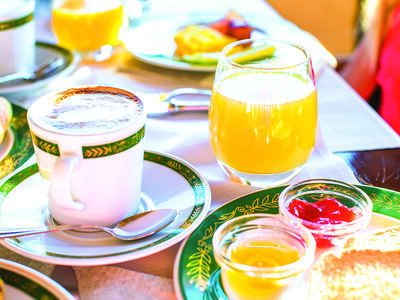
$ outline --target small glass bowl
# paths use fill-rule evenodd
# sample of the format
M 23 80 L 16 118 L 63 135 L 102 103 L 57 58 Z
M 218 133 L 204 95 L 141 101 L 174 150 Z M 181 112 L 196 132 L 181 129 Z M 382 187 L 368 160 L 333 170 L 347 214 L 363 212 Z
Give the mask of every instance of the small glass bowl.
M 314 259 L 316 244 L 311 232 L 299 223 L 279 215 L 265 214 L 252 214 L 234 218 L 226 222 L 217 229 L 213 237 L 214 256 L 221 269 L 221 278 L 224 289 L 229 299 L 274 299 L 282 294 L 291 282 L 311 266 Z M 270 248 L 274 248 L 281 252 L 271 252 Z M 277 256 L 283 261 L 278 262 Z
M 280 214 L 292 220 L 300 222 L 311 231 L 317 243 L 317 246 L 323 247 L 336 246 L 341 244 L 349 237 L 365 229 L 369 223 L 371 218 L 373 205 L 371 200 L 367 194 L 360 189 L 353 185 L 334 180 L 322 179 L 314 179 L 310 180 L 306 180 L 290 185 L 282 191 L 279 197 L 279 208 Z M 338 224 L 321 224 L 301 219 L 288 211 L 289 204 L 295 199 L 302 200 L 313 203 L 319 200 L 327 198 L 335 198 L 349 208 L 357 207 L 359 217 L 350 222 L 345 222 Z

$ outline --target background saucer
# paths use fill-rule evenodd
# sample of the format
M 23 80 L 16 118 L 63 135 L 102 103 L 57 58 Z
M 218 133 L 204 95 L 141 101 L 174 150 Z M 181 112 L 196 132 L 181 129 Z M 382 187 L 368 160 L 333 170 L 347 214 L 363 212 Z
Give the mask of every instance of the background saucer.
M 36 69 L 48 63 L 59 56 L 63 59 L 63 64 L 48 76 L 33 82 L 29 82 L 24 80 L 17 80 L 10 82 L 6 84 L 0 84 L 0 95 L 5 95 L 17 93 L 25 93 L 29 91 L 37 89 L 44 86 L 56 78 L 62 77 L 67 75 L 74 69 L 77 62 L 77 57 L 70 51 L 62 47 L 53 44 L 37 41 L 35 50 L 36 58 Z
M 0 258 L 0 276 L 5 283 L 4 294 L 4 300 L 11 299 L 26 300 L 35 299 L 48 299 L 71 300 L 76 299 L 56 282 L 39 272 L 20 264 L 6 260 Z

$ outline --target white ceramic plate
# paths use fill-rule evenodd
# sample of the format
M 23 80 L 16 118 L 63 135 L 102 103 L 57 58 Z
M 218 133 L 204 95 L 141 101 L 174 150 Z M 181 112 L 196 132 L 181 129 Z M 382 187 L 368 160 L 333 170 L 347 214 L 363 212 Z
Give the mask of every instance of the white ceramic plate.
M 71 300 L 75 299 L 70 293 L 57 283 L 41 273 L 37 271 L 20 264 L 6 260 L 0 258 L 0 276 L 5 283 L 4 292 L 4 300 L 15 300 L 48 299 Z
M 134 55 L 140 61 L 157 66 L 180 70 L 194 71 L 211 72 L 215 71 L 217 65 L 205 65 L 188 63 L 174 58 L 174 53 L 176 49 L 176 45 L 174 40 L 174 36 L 178 29 L 190 24 L 208 24 L 221 19 L 223 15 L 216 13 L 211 13 L 207 14 L 201 13 L 186 15 L 179 15 L 160 18 L 150 19 L 131 28 L 123 39 L 126 49 Z M 265 31 L 250 23 L 255 29 L 252 34 L 253 38 L 265 37 Z
M 148 19 L 136 25 L 129 30 L 123 39 L 126 49 L 137 59 L 143 62 L 160 67 L 179 70 L 191 71 L 214 72 L 217 66 L 211 66 L 196 64 L 191 64 L 174 58 L 174 54 L 176 47 L 174 36 L 178 29 L 190 24 L 209 24 L 223 18 L 223 14 L 215 12 L 204 13 L 204 12 L 190 14 L 169 16 Z M 310 34 L 302 30 L 292 23 L 278 16 L 274 17 L 270 16 L 268 17 L 256 15 L 244 15 L 247 22 L 255 29 L 252 33 L 251 38 L 264 38 L 268 37 L 283 40 L 287 40 L 301 45 L 310 52 L 315 73 L 318 75 L 325 65 L 336 66 L 336 58 L 331 54 L 321 45 L 317 39 Z
M 90 233 L 76 232 L 57 232 L 2 240 L 1 244 L 22 255 L 44 262 L 65 265 L 98 265 L 122 262 L 139 258 L 155 253 L 169 247 L 189 235 L 200 223 L 205 217 L 210 207 L 211 195 L 209 185 L 202 175 L 192 166 L 180 159 L 169 155 L 152 152 L 145 152 L 144 170 L 143 174 L 141 210 L 147 210 L 155 208 L 176 208 L 179 213 L 178 218 L 162 231 L 149 237 L 136 241 L 127 242 L 118 240 L 103 232 Z M 0 188 L 0 228 L 27 227 L 44 226 L 47 222 L 48 214 L 46 197 L 36 163 L 16 174 L 5 182 Z
M 56 78 L 64 76 L 68 74 L 75 68 L 77 61 L 77 56 L 70 51 L 66 49 L 56 45 L 38 41 L 36 44 L 36 68 L 39 68 L 45 65 L 54 59 L 58 57 L 62 57 L 64 62 L 61 66 L 47 76 L 34 82 L 30 82 L 22 80 L 17 80 L 4 84 L 0 84 L 0 95 L 5 95 L 17 93 L 25 93 L 28 91 L 36 90 L 44 86 Z

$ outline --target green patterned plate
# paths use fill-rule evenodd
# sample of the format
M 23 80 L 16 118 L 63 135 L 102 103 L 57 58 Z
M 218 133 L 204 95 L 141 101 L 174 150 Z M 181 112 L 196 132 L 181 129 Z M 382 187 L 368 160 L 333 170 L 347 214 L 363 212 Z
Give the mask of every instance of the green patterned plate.
M 204 219 L 210 207 L 211 197 L 209 185 L 202 175 L 192 166 L 177 157 L 159 153 L 145 151 L 142 190 L 142 198 L 140 210 L 144 211 L 159 208 L 176 208 L 179 214 L 176 220 L 162 231 L 144 239 L 128 242 L 118 240 L 103 232 L 59 232 L 29 236 L 18 238 L 2 239 L 0 243 L 19 254 L 38 260 L 61 265 L 99 265 L 123 262 L 143 257 L 158 252 L 171 246 L 188 236 Z M 0 229 L 19 227 L 36 227 L 48 224 L 47 197 L 38 170 L 38 166 L 35 164 L 10 177 L 0 188 Z
M 256 213 L 270 213 L 275 214 L 279 213 L 278 204 L 279 193 L 285 188 L 283 186 L 259 191 L 243 196 L 225 204 L 209 215 L 200 225 L 184 242 L 181 246 L 175 262 L 174 273 L 174 284 L 177 295 L 179 299 L 188 299 L 192 300 L 201 299 L 227 299 L 220 284 L 219 269 L 213 255 L 212 238 L 215 231 L 220 225 L 226 221 L 238 216 Z M 366 230 L 371 230 L 395 225 L 400 223 L 397 219 L 400 219 L 400 194 L 394 191 L 368 186 L 358 186 L 370 196 L 374 204 L 373 209 L 374 213 L 370 224 Z M 302 287 L 298 287 L 296 291 L 288 292 L 288 300 L 296 293 L 295 299 L 302 299 L 301 294 L 307 299 L 306 292 Z
M 73 300 L 75 298 L 56 282 L 39 272 L 20 264 L 6 260 L 0 258 L 0 276 L 4 282 L 4 299 L 10 299 L 27 300 L 32 299 L 55 300 Z
M 12 105 L 13 113 L 13 118 L 9 129 L 3 141 L 0 145 L 0 179 L 11 173 L 24 163 L 32 156 L 34 152 L 29 129 L 26 117 L 27 110 L 14 104 Z

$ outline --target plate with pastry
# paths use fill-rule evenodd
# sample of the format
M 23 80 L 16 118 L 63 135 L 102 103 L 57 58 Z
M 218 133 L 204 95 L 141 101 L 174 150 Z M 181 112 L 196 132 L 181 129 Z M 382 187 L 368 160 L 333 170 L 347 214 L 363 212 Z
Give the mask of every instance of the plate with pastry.
M 220 53 L 225 46 L 236 41 L 251 38 L 260 38 L 268 36 L 267 29 L 251 24 L 242 16 L 232 10 L 223 15 L 212 13 L 207 14 L 201 13 L 196 13 L 189 15 L 179 15 L 171 17 L 161 17 L 147 20 L 130 29 L 123 40 L 126 49 L 134 55 L 134 57 L 143 62 L 157 66 L 180 70 L 212 72 L 215 71 Z
M 27 161 L 32 156 L 34 152 L 26 116 L 27 110 L 17 105 L 11 103 L 5 98 L 0 96 L 0 179 L 9 174 Z
M 369 196 L 373 204 L 373 211 L 371 219 L 365 230 L 346 239 L 339 245 L 317 246 L 312 265 L 292 281 L 279 281 L 278 273 L 273 277 L 258 277 L 257 273 L 250 271 L 241 277 L 236 274 L 235 269 L 252 266 L 262 266 L 267 269 L 275 267 L 283 273 L 291 267 L 280 263 L 271 250 L 263 252 L 260 243 L 256 244 L 257 255 L 249 255 L 252 244 L 248 241 L 247 248 L 239 248 L 240 240 L 236 239 L 236 234 L 246 227 L 239 225 L 230 233 L 226 235 L 225 242 L 232 240 L 236 243 L 232 247 L 224 246 L 225 253 L 229 253 L 237 259 L 239 254 L 248 254 L 239 259 L 251 261 L 255 264 L 242 265 L 238 263 L 231 268 L 225 269 L 225 273 L 221 272 L 220 262 L 214 255 L 213 238 L 220 233 L 225 224 L 231 220 L 255 214 L 279 214 L 279 198 L 285 186 L 261 190 L 242 196 L 227 203 L 210 213 L 182 244 L 176 257 L 173 276 L 175 289 L 178 299 L 202 300 L 213 299 L 228 299 L 224 283 L 230 284 L 228 293 L 232 293 L 233 287 L 245 293 L 245 299 L 278 299 L 282 300 L 297 299 L 301 300 L 375 299 L 400 299 L 400 291 L 398 287 L 400 276 L 400 193 L 373 186 L 355 185 Z M 263 292 L 263 297 L 251 297 L 259 292 Z M 289 257 L 291 251 L 287 252 L 279 257 Z M 247 275 L 254 277 L 248 285 Z M 261 234 L 258 227 L 254 234 Z M 251 283 L 252 290 L 247 289 Z M 290 264 L 297 264 L 300 260 Z
M 50 299 L 71 300 L 75 299 L 67 290 L 53 280 L 41 273 L 33 269 L 21 264 L 3 259 L 0 259 L 0 299 L 8 300 L 15 299 L 23 300 L 36 299 Z
M 241 14 L 231 9 L 228 13 L 199 12 L 190 14 L 148 18 L 131 27 L 122 39 L 126 49 L 138 60 L 145 63 L 160 67 L 179 70 L 191 71 L 214 72 L 216 68 L 221 51 L 227 45 L 238 40 L 249 39 L 268 38 L 288 40 L 301 45 L 310 51 L 315 71 L 318 74 L 326 64 L 335 67 L 337 63 L 335 57 L 324 48 L 314 36 L 302 30 L 292 23 L 278 16 L 270 17 L 255 15 Z

